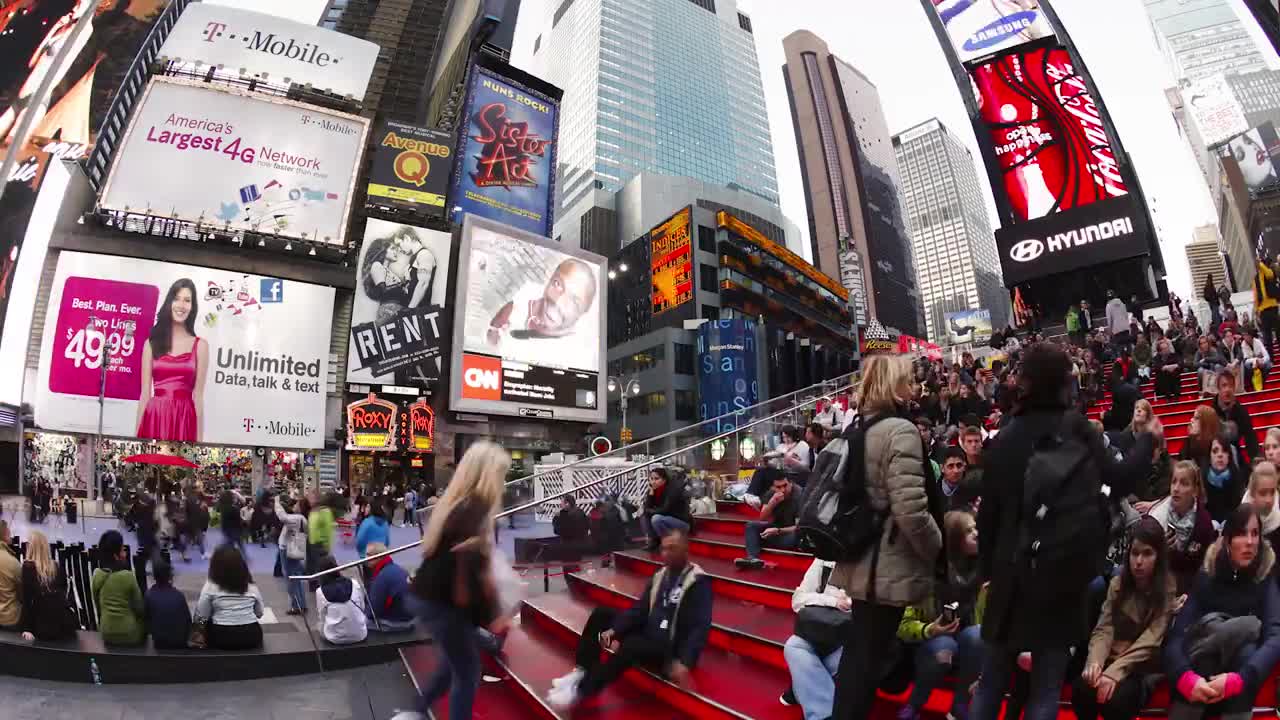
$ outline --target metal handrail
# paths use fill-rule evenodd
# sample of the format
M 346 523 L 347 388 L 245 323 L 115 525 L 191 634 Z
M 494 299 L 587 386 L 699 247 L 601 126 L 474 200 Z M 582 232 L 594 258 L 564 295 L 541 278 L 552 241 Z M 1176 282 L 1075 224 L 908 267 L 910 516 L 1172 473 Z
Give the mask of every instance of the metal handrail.
M 855 371 L 831 379 L 818 382 L 804 388 L 708 419 L 702 420 L 697 423 L 672 430 L 659 435 L 616 448 L 597 456 L 588 456 L 561 466 L 555 470 L 537 473 L 505 482 L 506 487 L 556 473 L 573 466 L 608 457 L 627 450 L 668 438 L 681 433 L 685 433 L 700 426 L 732 416 L 737 417 L 745 413 L 765 405 L 792 398 L 821 386 L 837 383 L 857 376 Z
M 831 398 L 842 392 L 853 389 L 856 385 L 850 384 L 833 390 L 829 393 L 793 406 L 772 415 L 732 429 L 653 459 L 646 464 L 654 465 L 687 452 L 691 449 L 725 438 L 794 411 L 819 399 Z M 579 486 L 553 494 L 540 500 L 535 500 L 501 511 L 493 516 L 495 520 L 516 514 L 563 497 L 625 476 L 635 471 L 636 467 L 630 467 L 612 474 L 606 475 Z M 349 562 L 327 570 L 307 575 L 290 575 L 289 580 L 308 581 L 368 563 L 421 545 L 421 540 Z

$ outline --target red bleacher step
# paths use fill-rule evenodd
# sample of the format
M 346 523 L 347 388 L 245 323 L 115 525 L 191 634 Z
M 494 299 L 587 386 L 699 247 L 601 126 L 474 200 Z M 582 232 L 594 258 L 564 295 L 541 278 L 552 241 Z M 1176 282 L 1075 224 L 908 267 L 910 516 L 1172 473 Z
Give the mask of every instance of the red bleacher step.
M 789 609 L 792 591 L 803 578 L 804 572 L 781 567 L 765 570 L 747 570 L 737 568 L 731 561 L 710 557 L 700 557 L 693 560 L 711 576 L 713 590 L 717 596 L 756 603 L 776 608 Z M 643 552 L 625 551 L 614 553 L 615 564 L 622 570 L 646 577 L 653 575 L 661 566 L 661 562 L 655 557 Z

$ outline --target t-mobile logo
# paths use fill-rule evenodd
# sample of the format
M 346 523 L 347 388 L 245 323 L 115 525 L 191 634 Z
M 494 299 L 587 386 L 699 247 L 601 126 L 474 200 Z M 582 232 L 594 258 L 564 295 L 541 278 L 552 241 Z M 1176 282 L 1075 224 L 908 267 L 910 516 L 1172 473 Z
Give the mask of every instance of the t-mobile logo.
M 254 426 L 254 422 L 253 418 L 244 418 L 243 423 L 246 433 L 252 432 Z
M 222 33 L 228 26 L 224 23 L 218 22 L 208 22 L 204 31 L 205 41 L 210 43 L 214 42 L 215 37 L 221 37 Z

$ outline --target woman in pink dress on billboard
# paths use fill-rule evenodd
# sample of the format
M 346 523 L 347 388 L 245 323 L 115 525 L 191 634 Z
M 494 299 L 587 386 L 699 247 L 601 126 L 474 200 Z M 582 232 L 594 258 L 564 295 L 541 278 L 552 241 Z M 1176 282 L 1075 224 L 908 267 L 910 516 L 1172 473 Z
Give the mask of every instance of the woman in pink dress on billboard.
M 207 347 L 195 333 L 195 319 L 198 313 L 196 289 L 191 279 L 183 278 L 173 284 L 166 295 L 147 343 L 144 347 L 142 362 L 142 395 L 139 400 L 139 417 L 137 437 L 197 443 L 202 438 L 203 392 L 208 356 Z

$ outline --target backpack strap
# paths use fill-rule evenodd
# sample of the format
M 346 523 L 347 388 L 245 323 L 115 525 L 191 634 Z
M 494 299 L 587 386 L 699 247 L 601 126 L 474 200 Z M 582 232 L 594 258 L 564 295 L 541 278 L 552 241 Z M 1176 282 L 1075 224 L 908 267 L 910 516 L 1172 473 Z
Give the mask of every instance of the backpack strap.
M 821 572 L 820 583 L 816 592 L 820 594 L 824 592 L 828 584 L 829 579 L 833 571 L 833 567 L 828 567 L 824 561 Z

